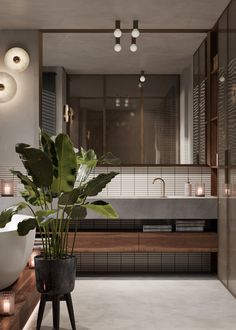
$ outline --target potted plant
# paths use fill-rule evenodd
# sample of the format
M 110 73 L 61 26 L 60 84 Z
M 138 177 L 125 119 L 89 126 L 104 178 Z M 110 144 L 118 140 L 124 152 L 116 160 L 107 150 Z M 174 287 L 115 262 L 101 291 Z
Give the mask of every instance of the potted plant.
M 118 218 L 117 214 L 111 205 L 103 201 L 88 201 L 87 197 L 95 196 L 119 173 L 113 172 L 101 174 L 89 180 L 89 175 L 99 162 L 103 163 L 117 161 L 110 153 L 99 160 L 93 150 L 84 151 L 83 147 L 77 155 L 69 137 L 65 134 L 58 134 L 54 140 L 46 132 L 41 131 L 39 148 L 34 148 L 27 144 L 21 143 L 16 145 L 16 150 L 26 170 L 26 174 L 14 170 L 10 171 L 19 178 L 24 187 L 22 194 L 24 201 L 5 210 L 0 215 L 0 227 L 4 227 L 11 220 L 12 216 L 25 208 L 29 208 L 33 216 L 24 220 L 18 224 L 18 235 L 25 235 L 32 229 L 37 228 L 42 241 L 42 255 L 35 257 L 36 284 L 39 293 L 53 295 L 59 295 L 71 292 L 74 288 L 76 268 L 76 261 L 73 255 L 77 229 L 77 225 L 74 231 L 72 243 L 69 239 L 70 221 L 81 220 L 86 217 L 88 209 L 108 218 Z

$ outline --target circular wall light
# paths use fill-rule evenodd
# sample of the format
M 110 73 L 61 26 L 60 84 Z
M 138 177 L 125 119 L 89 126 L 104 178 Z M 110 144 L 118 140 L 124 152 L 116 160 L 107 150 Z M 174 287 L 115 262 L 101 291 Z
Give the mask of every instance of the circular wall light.
M 30 59 L 28 54 L 24 49 L 17 47 L 15 47 L 8 50 L 5 55 L 4 60 L 6 66 L 13 71 L 20 72 L 22 72 L 26 70 L 29 65 L 30 61 Z
M 6 102 L 10 100 L 15 96 L 17 89 L 17 85 L 15 80 L 12 76 L 7 73 L 3 72 L 0 72 L 0 103 L 2 103 Z

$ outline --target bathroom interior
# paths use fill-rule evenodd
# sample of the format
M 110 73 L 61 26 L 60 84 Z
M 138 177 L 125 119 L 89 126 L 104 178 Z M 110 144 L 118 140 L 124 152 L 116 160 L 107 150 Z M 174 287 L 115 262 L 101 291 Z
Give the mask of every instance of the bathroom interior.
M 10 2 L 3 5 L 5 15 L 0 13 L 0 212 L 22 201 L 23 183 L 8 169 L 24 172 L 24 165 L 15 151 L 15 144 L 23 142 L 38 148 L 40 129 L 52 137 L 61 133 L 68 134 L 77 152 L 82 147 L 86 150 L 93 149 L 98 157 L 110 152 L 117 162 L 97 165 L 88 176 L 90 180 L 104 173 L 116 172 L 116 176 L 97 194 L 96 199 L 106 201 L 116 210 L 118 217 L 114 219 L 98 215 L 88 208 L 85 219 L 72 219 L 69 230 L 69 244 L 72 244 L 74 229 L 78 229 L 74 247 L 76 262 L 75 289 L 71 292 L 73 314 L 65 303 L 59 302 L 58 323 L 49 298 L 39 323 L 42 295 L 36 289 L 34 257 L 40 254 L 41 242 L 38 228 L 32 230 L 24 237 L 17 235 L 17 225 L 28 213 L 24 210 L 13 216 L 15 221 L 2 226 L 0 218 L 0 329 L 11 330 L 52 329 L 74 329 L 89 330 L 144 329 L 233 330 L 236 322 L 236 207 L 235 203 L 236 193 L 236 116 L 236 0 L 192 1 L 147 1 L 147 7 L 132 0 L 128 1 L 131 6 L 127 9 L 124 0 L 117 9 L 113 0 L 108 5 L 104 0 L 99 4 L 81 5 L 81 14 L 75 1 L 69 1 L 66 7 L 60 1 L 42 6 L 25 1 L 25 7 L 12 9 Z M 7 58 L 8 51 L 16 49 L 26 51 L 27 65 L 21 72 L 8 65 Z M 13 78 L 12 96 L 4 95 L 6 74 Z M 31 17 L 26 23 L 23 17 Z

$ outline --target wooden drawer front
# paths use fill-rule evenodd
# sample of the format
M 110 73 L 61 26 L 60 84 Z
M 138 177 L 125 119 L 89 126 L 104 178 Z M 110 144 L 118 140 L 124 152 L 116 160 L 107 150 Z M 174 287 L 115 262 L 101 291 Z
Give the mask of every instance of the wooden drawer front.
M 208 233 L 203 233 L 139 233 L 139 251 L 142 252 L 217 252 L 217 234 L 210 232 Z
M 78 232 L 77 235 L 75 245 L 75 251 L 78 252 L 138 252 L 138 233 L 123 233 L 115 232 L 117 233 L 105 232 Z M 72 244 L 72 239 L 74 235 L 70 234 L 70 244 Z

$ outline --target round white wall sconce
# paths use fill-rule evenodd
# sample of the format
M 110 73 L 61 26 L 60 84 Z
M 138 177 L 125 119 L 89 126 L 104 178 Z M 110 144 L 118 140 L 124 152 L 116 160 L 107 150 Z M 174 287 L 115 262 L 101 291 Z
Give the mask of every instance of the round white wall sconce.
M 17 47 L 15 47 L 8 50 L 5 55 L 4 60 L 6 66 L 13 71 L 18 72 L 22 72 L 26 70 L 29 65 L 30 61 L 30 59 L 28 54 L 24 49 Z
M 0 72 L 0 103 L 2 103 L 6 102 L 10 100 L 15 96 L 17 89 L 17 85 L 15 80 L 12 76 L 7 73 L 3 72 Z

